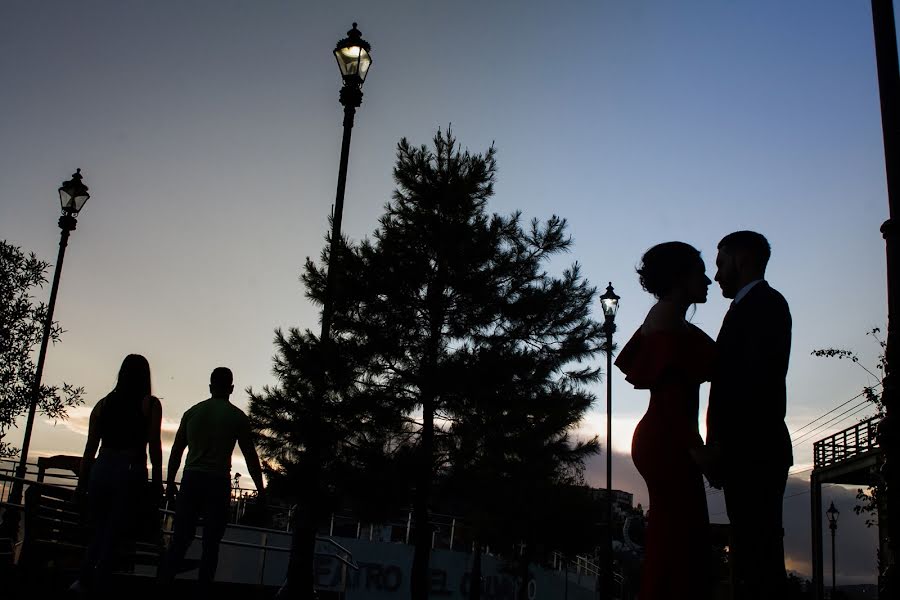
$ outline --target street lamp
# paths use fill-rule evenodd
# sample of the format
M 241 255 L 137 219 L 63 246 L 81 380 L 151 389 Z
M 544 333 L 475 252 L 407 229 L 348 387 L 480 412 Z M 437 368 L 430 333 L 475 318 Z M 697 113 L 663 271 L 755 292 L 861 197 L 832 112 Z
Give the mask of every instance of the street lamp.
M 836 561 L 835 540 L 839 511 L 834 505 L 833 501 L 832 501 L 829 508 L 826 512 L 826 516 L 828 521 L 831 532 L 832 544 L 832 598 L 835 598 L 836 588 Z
M 344 109 L 343 134 L 335 203 L 333 209 L 328 270 L 322 312 L 320 343 L 321 370 L 316 393 L 320 402 L 324 401 L 327 373 L 330 363 L 330 339 L 336 283 L 338 273 L 342 218 L 351 136 L 356 110 L 362 103 L 362 87 L 372 62 L 370 44 L 361 38 L 356 22 L 346 37 L 338 42 L 333 51 L 343 79 L 339 100 Z M 315 597 L 313 571 L 315 552 L 315 518 L 318 487 L 320 483 L 319 462 L 317 455 L 321 450 L 321 445 L 316 437 L 319 433 L 315 430 L 308 441 L 306 453 L 311 467 L 307 473 L 306 486 L 309 502 L 305 509 L 296 511 L 293 516 L 297 521 L 292 533 L 287 579 L 275 598 L 296 597 L 304 600 Z M 320 404 L 313 402 L 309 422 L 318 423 L 320 419 Z
M 338 42 L 333 52 L 338 64 L 343 80 L 343 85 L 340 91 L 339 100 L 344 109 L 343 134 L 334 212 L 332 219 L 332 229 L 328 271 L 322 317 L 322 326 L 320 340 L 324 346 L 329 341 L 333 307 L 333 299 L 336 276 L 336 257 L 339 251 L 343 208 L 350 144 L 356 109 L 361 105 L 363 94 L 361 89 L 372 62 L 370 44 L 361 38 L 361 33 L 357 27 L 357 23 L 353 23 L 352 29 L 347 32 L 347 37 Z
M 614 289 L 610 281 L 606 291 L 600 298 L 604 317 L 603 330 L 606 336 L 607 372 L 606 376 L 607 384 L 607 417 L 606 421 L 607 427 L 606 443 L 607 507 L 608 538 L 607 551 L 608 555 L 606 568 L 606 592 L 611 597 L 612 589 L 613 547 L 612 520 L 613 516 L 612 479 L 612 447 L 611 442 L 612 430 L 611 426 L 612 406 L 612 362 L 613 334 L 617 330 L 614 322 L 620 298 L 613 290 Z
M 57 222 L 61 230 L 59 249 L 43 333 L 37 365 L 34 378 L 20 459 L 16 474 L 19 479 L 25 479 L 27 459 L 36 411 L 40 398 L 42 374 L 53 321 L 53 316 L 65 252 L 70 232 L 77 228 L 77 216 L 90 196 L 87 188 L 82 181 L 81 169 L 77 169 L 70 180 L 63 183 L 58 189 L 62 214 Z M 21 503 L 22 485 L 21 481 L 17 481 L 12 488 L 9 499 L 13 503 Z

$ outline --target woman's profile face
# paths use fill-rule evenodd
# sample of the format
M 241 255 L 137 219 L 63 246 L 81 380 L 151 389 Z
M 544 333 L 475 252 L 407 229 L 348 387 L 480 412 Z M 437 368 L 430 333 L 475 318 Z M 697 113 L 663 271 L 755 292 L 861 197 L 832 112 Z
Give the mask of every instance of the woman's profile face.
M 711 281 L 706 274 L 704 262 L 701 259 L 689 273 L 685 281 L 685 290 L 689 303 L 704 303 L 707 301 L 708 291 Z

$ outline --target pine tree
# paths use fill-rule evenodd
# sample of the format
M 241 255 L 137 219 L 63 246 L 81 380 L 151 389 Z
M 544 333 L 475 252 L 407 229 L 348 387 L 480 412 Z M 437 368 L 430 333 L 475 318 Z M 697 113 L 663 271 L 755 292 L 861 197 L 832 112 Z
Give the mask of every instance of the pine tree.
M 496 167 L 494 147 L 479 155 L 461 150 L 450 131 L 435 134 L 432 149 L 400 140 L 394 174 L 396 189 L 371 239 L 352 245 L 343 239 L 336 262 L 339 274 L 333 312 L 332 343 L 324 353 L 313 333 L 294 330 L 278 337 L 275 370 L 280 384 L 252 397 L 251 416 L 263 436 L 262 451 L 270 466 L 273 493 L 281 481 L 286 490 L 302 490 L 307 515 L 348 494 L 364 473 L 411 472 L 415 552 L 411 577 L 412 600 L 428 597 L 428 569 L 432 536 L 428 520 L 437 482 L 454 482 L 454 494 L 470 514 L 483 514 L 482 523 L 503 522 L 496 532 L 481 531 L 485 539 L 512 540 L 514 524 L 499 518 L 512 503 L 531 508 L 533 515 L 542 515 L 538 502 L 522 502 L 521 496 L 536 493 L 545 503 L 556 491 L 577 481 L 586 455 L 597 451 L 596 439 L 580 443 L 569 437 L 594 398 L 584 388 L 600 375 L 595 367 L 571 365 L 591 359 L 602 348 L 602 330 L 589 316 L 595 290 L 584 281 L 576 264 L 557 279 L 546 272 L 548 260 L 571 247 L 564 220 L 557 217 L 522 228 L 520 215 L 503 216 L 487 213 L 487 200 L 492 196 Z M 308 259 L 302 276 L 309 298 L 321 303 L 327 278 L 328 244 L 318 263 Z M 402 499 L 406 483 L 398 475 L 393 484 L 398 493 L 380 503 L 386 508 Z M 292 557 L 292 567 L 311 572 L 312 553 Z M 476 500 L 483 489 L 496 489 L 493 504 Z M 411 459 L 408 470 L 395 466 Z
M 597 449 L 596 440 L 576 444 L 568 435 L 594 399 L 583 387 L 598 378 L 598 371 L 589 366 L 567 371 L 570 364 L 591 359 L 601 348 L 601 327 L 589 317 L 595 290 L 582 279 L 577 264 L 556 279 L 545 272 L 547 261 L 570 247 L 565 221 L 556 217 L 523 230 L 518 213 L 506 217 L 488 213 L 486 203 L 492 195 L 496 168 L 494 147 L 479 155 L 461 151 L 450 131 L 435 135 L 432 149 L 399 142 L 394 176 L 397 188 L 371 241 L 362 242 L 354 253 L 352 282 L 345 282 L 344 330 L 365 343 L 371 384 L 409 415 L 416 438 L 413 509 L 415 550 L 411 580 L 412 599 L 427 598 L 431 532 L 428 524 L 434 481 L 462 458 L 450 448 L 463 449 L 462 439 L 472 440 L 473 460 L 483 460 L 482 472 L 501 474 L 498 482 L 536 485 L 534 460 L 545 461 L 547 468 L 542 481 L 556 484 L 577 473 L 584 457 Z M 512 464 L 520 468 L 516 478 L 502 475 Z M 510 457 L 500 464 L 491 461 L 494 455 Z M 468 490 L 471 497 L 479 484 L 473 481 Z
M 323 346 L 320 339 L 309 330 L 276 331 L 276 351 L 273 370 L 279 383 L 256 392 L 250 390 L 249 416 L 255 431 L 272 495 L 294 503 L 292 545 L 288 569 L 289 595 L 310 598 L 314 584 L 313 573 L 317 527 L 327 514 L 343 506 L 354 508 L 358 515 L 372 521 L 385 517 L 388 510 L 405 500 L 393 497 L 403 486 L 403 470 L 395 465 L 404 461 L 406 447 L 402 414 L 393 401 L 387 401 L 377 385 L 367 385 L 371 377 L 367 368 L 365 338 L 347 334 L 341 326 L 347 320 L 338 308 L 329 343 Z M 325 271 L 308 258 L 302 276 L 309 300 L 321 305 L 325 295 Z M 341 273 L 354 255 L 343 239 L 335 267 Z M 321 261 L 328 264 L 331 239 L 327 238 Z M 375 472 L 381 479 L 381 486 L 366 487 Z M 344 291 L 335 295 L 343 299 Z

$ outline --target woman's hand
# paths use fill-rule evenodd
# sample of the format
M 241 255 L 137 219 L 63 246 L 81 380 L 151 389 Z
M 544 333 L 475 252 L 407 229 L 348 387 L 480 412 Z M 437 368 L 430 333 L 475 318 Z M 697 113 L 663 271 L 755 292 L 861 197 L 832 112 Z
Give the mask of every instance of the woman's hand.
M 721 470 L 721 454 L 718 448 L 714 446 L 705 445 L 691 448 L 689 452 L 693 460 L 700 468 L 702 472 L 706 477 L 711 487 L 721 489 L 723 476 Z

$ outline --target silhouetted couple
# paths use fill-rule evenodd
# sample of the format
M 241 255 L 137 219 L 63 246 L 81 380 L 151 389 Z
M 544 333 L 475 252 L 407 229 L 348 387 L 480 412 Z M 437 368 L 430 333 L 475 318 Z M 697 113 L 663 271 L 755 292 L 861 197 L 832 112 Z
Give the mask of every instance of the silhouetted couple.
M 151 394 L 150 364 L 142 355 L 132 354 L 124 358 L 115 389 L 97 403 L 91 413 L 88 436 L 82 460 L 78 486 L 79 496 L 87 492 L 87 503 L 93 534 L 83 561 L 80 577 L 70 588 L 71 592 L 82 594 L 90 590 L 103 594 L 109 576 L 127 543 L 137 537 L 140 522 L 148 513 L 159 532 L 159 506 L 162 498 L 161 401 Z M 188 453 L 181 490 L 178 494 L 173 537 L 162 570 L 163 581 L 169 581 L 179 569 L 195 534 L 198 518 L 203 517 L 203 548 L 199 579 L 205 585 L 214 578 L 218 557 L 218 547 L 224 533 L 230 502 L 230 475 L 231 457 L 236 441 L 240 446 L 262 502 L 264 491 L 262 475 L 247 416 L 228 401 L 233 389 L 231 370 L 223 367 L 213 370 L 210 380 L 211 398 L 194 406 L 184 414 L 174 441 L 168 467 L 168 497 L 176 496 L 175 480 L 186 446 Z M 152 467 L 152 477 L 148 487 L 147 462 L 148 452 Z
M 634 432 L 632 458 L 647 484 L 650 500 L 644 564 L 640 584 L 640 600 L 710 598 L 713 584 L 708 512 L 703 477 L 724 492 L 732 533 L 731 555 L 735 599 L 776 599 L 784 596 L 785 578 L 782 515 L 782 501 L 789 467 L 792 463 L 791 441 L 785 424 L 786 397 L 785 384 L 791 341 L 791 317 L 786 300 L 763 279 L 770 254 L 769 242 L 759 233 L 739 230 L 719 242 L 715 277 L 725 297 L 733 299 L 716 341 L 685 319 L 691 305 L 705 302 L 710 284 L 700 252 L 686 243 L 670 242 L 655 246 L 645 253 L 638 271 L 642 287 L 658 299 L 640 328 L 621 351 L 616 363 L 636 389 L 650 389 L 649 408 Z M 704 381 L 711 381 L 705 445 L 698 428 L 699 388 Z

